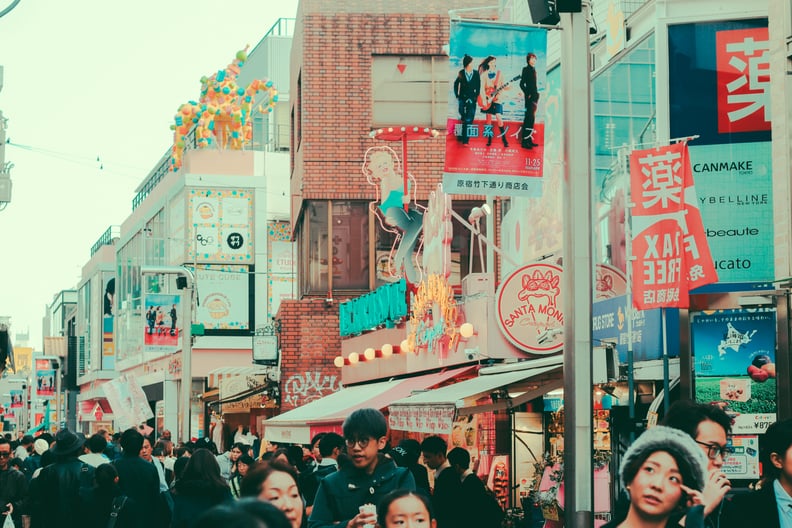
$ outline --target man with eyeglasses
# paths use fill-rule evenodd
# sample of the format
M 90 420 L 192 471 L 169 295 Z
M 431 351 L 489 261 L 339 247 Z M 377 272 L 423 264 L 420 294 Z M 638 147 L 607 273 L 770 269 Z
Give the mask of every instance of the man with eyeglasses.
M 11 457 L 11 447 L 9 442 L 5 437 L 0 437 L 0 506 L 4 516 L 10 514 L 16 526 L 22 526 L 21 509 L 22 502 L 27 492 L 27 479 L 21 472 L 9 466 L 9 461 Z
M 308 521 L 308 528 L 334 527 L 339 528 L 373 528 L 377 523 L 376 512 L 361 506 L 368 505 L 376 506 L 387 493 L 397 489 L 415 490 L 415 482 L 411 472 L 406 468 L 398 467 L 393 460 L 379 453 L 386 446 L 388 430 L 387 420 L 379 410 L 371 408 L 363 408 L 352 412 L 345 420 L 342 427 L 349 462 L 344 464 L 338 471 L 329 475 L 321 481 L 314 502 L 312 512 Z
M 702 492 L 702 498 L 704 506 L 705 524 L 706 528 L 718 528 L 720 524 L 721 507 L 725 497 L 731 488 L 731 484 L 725 473 L 721 470 L 726 458 L 734 452 L 729 442 L 731 431 L 731 418 L 718 406 L 697 403 L 689 400 L 679 400 L 670 406 L 662 423 L 667 426 L 682 430 L 694 439 L 707 456 L 709 463 L 708 467 L 709 477 Z M 678 526 L 685 526 L 685 517 L 678 519 Z M 675 526 L 670 520 L 668 526 Z

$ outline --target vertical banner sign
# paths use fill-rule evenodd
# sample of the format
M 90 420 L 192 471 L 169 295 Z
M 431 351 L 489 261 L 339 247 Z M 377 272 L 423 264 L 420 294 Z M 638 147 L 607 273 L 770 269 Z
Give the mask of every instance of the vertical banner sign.
M 640 310 L 667 307 L 688 307 L 688 290 L 717 281 L 717 275 L 713 264 L 697 204 L 686 142 L 659 148 L 632 152 L 630 159 L 633 239 L 632 254 L 633 303 Z
M 147 294 L 145 298 L 144 339 L 144 352 L 175 352 L 178 347 L 178 342 L 180 335 L 180 329 L 182 325 L 179 321 L 180 307 L 180 294 Z
M 450 59 L 449 100 L 443 185 L 446 193 L 509 196 L 539 196 L 541 192 L 541 178 L 543 171 L 544 115 L 540 101 L 546 85 L 547 32 L 543 29 L 477 23 L 466 21 L 452 21 L 450 32 Z
M 733 418 L 733 434 L 762 434 L 770 424 L 776 421 L 777 397 L 775 350 L 776 346 L 776 313 L 774 309 L 745 309 L 691 313 L 691 341 L 694 358 L 694 396 L 697 401 L 717 405 Z
M 724 110 L 718 114 L 718 132 L 723 133 L 746 132 L 770 129 L 770 88 L 769 31 L 767 27 L 716 32 L 716 60 L 718 81 L 717 86 L 718 106 Z
M 49 359 L 35 359 L 35 374 L 36 390 L 37 396 L 47 398 L 53 398 L 55 395 L 56 375 L 56 371 L 53 367 L 53 362 Z

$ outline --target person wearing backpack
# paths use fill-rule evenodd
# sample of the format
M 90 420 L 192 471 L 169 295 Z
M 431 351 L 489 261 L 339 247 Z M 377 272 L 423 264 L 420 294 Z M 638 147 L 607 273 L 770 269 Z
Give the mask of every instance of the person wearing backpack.
M 93 486 L 94 468 L 80 461 L 77 457 L 81 452 L 86 438 L 65 428 L 56 433 L 54 446 L 49 450 L 54 458 L 54 463 L 42 468 L 38 476 L 31 481 L 29 489 L 29 503 L 25 508 L 31 519 L 31 528 L 50 528 L 54 526 L 81 526 L 85 520 L 87 506 L 81 498 L 81 492 L 84 493 Z
M 151 528 L 166 528 L 170 522 L 170 512 L 163 505 L 160 493 L 160 478 L 155 466 L 140 456 L 144 443 L 144 436 L 133 427 L 123 432 L 120 441 L 123 452 L 122 457 L 113 463 L 119 477 L 119 486 L 122 492 L 136 503 L 141 515 L 145 518 L 147 526 Z
M 83 528 L 143 528 L 144 524 L 139 514 L 139 509 L 134 501 L 122 492 L 118 484 L 119 478 L 115 467 L 109 463 L 98 465 L 95 471 L 95 485 L 85 497 L 85 502 L 88 506 L 88 516 Z
M 451 467 L 462 481 L 461 495 L 458 503 L 466 505 L 466 515 L 470 515 L 469 520 L 469 526 L 474 526 L 478 528 L 499 528 L 505 515 L 493 493 L 489 492 L 483 482 L 469 469 L 470 463 L 470 453 L 465 449 L 456 446 L 448 453 L 447 458 Z

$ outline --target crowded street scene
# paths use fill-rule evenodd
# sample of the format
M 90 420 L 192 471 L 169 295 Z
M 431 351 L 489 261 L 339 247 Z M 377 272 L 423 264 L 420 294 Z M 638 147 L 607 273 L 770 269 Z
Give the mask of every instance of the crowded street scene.
M 792 0 L 525 0 L 279 1 L 142 0 L 133 6 L 93 1 L 0 0 L 0 278 L 0 485 L 0 528 L 792 528 Z

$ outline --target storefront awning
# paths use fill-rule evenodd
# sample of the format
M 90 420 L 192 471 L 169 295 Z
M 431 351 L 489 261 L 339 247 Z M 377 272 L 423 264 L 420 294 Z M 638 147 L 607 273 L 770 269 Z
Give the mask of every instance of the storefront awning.
M 394 402 L 389 406 L 389 422 L 392 429 L 426 433 L 447 434 L 451 432 L 455 417 L 511 408 L 523 404 L 563 385 L 560 363 L 552 365 L 479 375 L 475 378 L 421 394 L 414 395 Z M 496 392 L 496 396 L 492 398 L 492 403 L 477 405 L 475 401 Z
M 470 371 L 476 367 L 468 366 L 402 379 L 372 383 L 345 388 L 335 393 L 264 421 L 264 437 L 269 441 L 283 443 L 299 443 L 308 444 L 313 435 L 322 431 L 334 430 L 339 431 L 343 421 L 352 411 L 363 408 L 385 409 L 390 403 L 404 398 L 417 391 L 424 391 L 455 377 Z
M 220 367 L 209 372 L 207 376 L 207 385 L 211 388 L 218 388 L 220 385 L 220 379 L 243 376 L 266 376 L 270 373 L 272 369 L 268 367 L 256 365 L 242 367 L 238 366 L 232 367 Z

